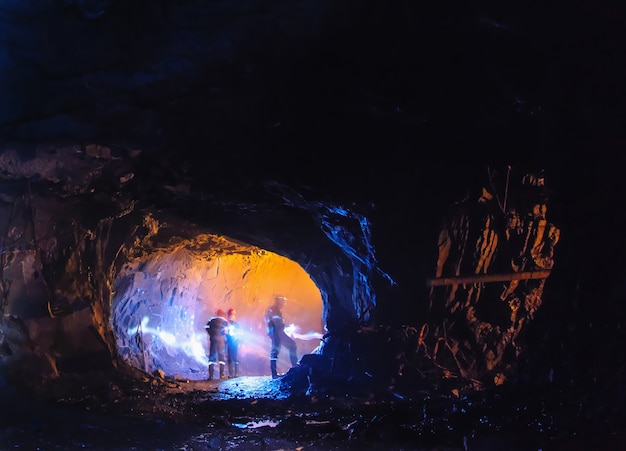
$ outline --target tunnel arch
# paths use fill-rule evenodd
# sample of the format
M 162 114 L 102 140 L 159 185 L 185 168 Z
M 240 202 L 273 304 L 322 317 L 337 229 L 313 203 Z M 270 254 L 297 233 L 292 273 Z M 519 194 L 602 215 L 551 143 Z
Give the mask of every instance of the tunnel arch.
M 146 366 L 137 351 L 141 342 L 126 338 L 118 345 L 119 327 L 137 331 L 144 317 L 130 315 L 121 306 L 139 309 L 155 303 L 161 308 L 170 300 L 175 287 L 177 296 L 186 294 L 174 282 L 164 288 L 148 277 L 143 283 L 156 291 L 144 302 L 132 303 L 133 286 L 140 278 L 131 275 L 133 268 L 146 268 L 150 261 L 176 251 L 192 260 L 201 254 L 207 261 L 218 257 L 207 251 L 220 249 L 221 255 L 252 255 L 256 252 L 274 253 L 296 265 L 318 290 L 320 298 L 312 332 L 333 332 L 360 317 L 368 303 L 376 302 L 368 280 L 375 267 L 361 216 L 339 206 L 318 200 L 312 194 L 306 197 L 285 186 L 274 184 L 256 186 L 254 200 L 242 200 L 236 190 L 215 190 L 211 195 L 161 196 L 157 205 L 146 200 L 138 201 L 147 185 L 139 183 L 113 198 L 70 181 L 51 188 L 45 183 L 32 184 L 21 181 L 15 188 L 15 199 L 27 199 L 31 204 L 33 227 L 31 247 L 16 252 L 10 268 L 11 290 L 6 294 L 5 319 L 13 324 L 0 324 L 5 347 L 10 347 L 11 357 L 6 364 L 16 382 L 43 375 L 53 378 L 67 372 L 81 372 L 130 365 L 137 368 L 158 369 L 160 365 Z M 74 162 L 77 154 L 74 147 L 51 154 Z M 37 275 L 42 287 L 36 294 L 31 282 Z M 293 296 L 284 313 L 291 316 L 290 305 L 297 305 L 298 296 Z M 165 350 L 159 362 L 172 361 L 169 350 Z M 17 362 L 32 358 L 36 364 L 27 367 Z M 168 375 L 179 374 L 178 368 L 172 368 Z M 53 174 L 40 177 L 46 180 L 57 176 Z M 306 345 L 321 344 L 316 338 Z M 300 355 L 308 350 L 302 345 Z M 146 327 L 155 326 L 154 319 Z
M 240 375 L 269 375 L 269 342 L 264 325 L 264 313 L 273 300 L 273 295 L 280 294 L 289 299 L 283 310 L 287 323 L 293 325 L 299 356 L 313 351 L 319 344 L 323 331 L 323 298 L 319 289 L 307 273 L 298 263 L 272 252 L 210 233 L 200 233 L 194 237 L 170 239 L 170 244 L 130 258 L 120 269 L 115 279 L 111 305 L 111 325 L 120 357 L 131 366 L 150 372 L 161 370 L 166 376 L 194 380 L 205 379 L 207 375 L 207 337 L 204 326 L 217 309 L 236 308 L 243 335 L 240 351 Z M 285 370 L 289 367 L 287 352 L 281 352 L 279 366 Z

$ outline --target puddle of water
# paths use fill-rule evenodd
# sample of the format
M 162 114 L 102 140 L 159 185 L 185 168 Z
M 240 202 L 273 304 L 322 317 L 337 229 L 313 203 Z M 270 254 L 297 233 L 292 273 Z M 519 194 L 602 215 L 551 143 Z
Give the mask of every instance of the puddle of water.
M 232 423 L 232 425 L 241 429 L 254 429 L 256 428 L 268 426 L 273 428 L 277 426 L 278 422 L 274 421 L 264 420 L 266 421 L 254 421 L 246 423 Z

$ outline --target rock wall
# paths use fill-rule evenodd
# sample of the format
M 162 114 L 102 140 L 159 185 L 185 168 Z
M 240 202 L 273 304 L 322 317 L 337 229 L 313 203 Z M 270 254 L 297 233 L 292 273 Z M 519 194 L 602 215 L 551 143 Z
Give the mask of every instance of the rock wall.
M 239 199 L 237 190 L 214 193 L 210 199 L 204 194 L 157 186 L 167 194 L 154 203 L 153 186 L 135 175 L 137 154 L 116 155 L 109 147 L 95 146 L 40 149 L 30 156 L 10 150 L 0 154 L 7 180 L 3 186 L 3 237 L 1 298 L 3 366 L 16 380 L 28 373 L 31 377 L 54 377 L 65 371 L 83 371 L 120 364 L 115 334 L 111 327 L 112 309 L 116 279 L 127 263 L 157 250 L 174 253 L 181 241 L 210 232 L 220 232 L 291 259 L 308 273 L 320 292 L 322 299 L 321 322 L 332 328 L 340 327 L 366 313 L 376 300 L 367 276 L 377 268 L 362 216 L 336 205 L 306 199 L 295 192 L 276 185 L 261 187 L 259 199 Z M 229 244 L 219 252 L 240 252 Z M 33 360 L 32 366 L 22 365 L 23 360 Z
M 548 192 L 543 175 L 511 173 L 511 167 L 499 175 L 492 171 L 479 193 L 471 193 L 452 208 L 439 236 L 435 278 L 429 281 L 431 317 L 422 327 L 424 348 L 429 358 L 458 376 L 499 384 L 516 373 L 517 357 L 525 346 L 523 335 L 524 329 L 541 306 L 544 287 L 554 265 L 554 251 L 560 237 L 560 229 L 548 220 Z

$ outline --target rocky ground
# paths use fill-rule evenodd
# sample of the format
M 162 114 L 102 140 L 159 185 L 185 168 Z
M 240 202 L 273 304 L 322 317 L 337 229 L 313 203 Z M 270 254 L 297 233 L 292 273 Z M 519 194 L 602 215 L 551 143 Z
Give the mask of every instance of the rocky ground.
M 4 385 L 0 391 L 0 449 L 51 450 L 91 449 L 96 450 L 336 450 L 358 449 L 370 451 L 388 449 L 417 450 L 479 450 L 622 449 L 626 436 L 622 415 L 617 412 L 605 412 L 571 398 L 569 402 L 557 393 L 525 393 L 506 390 L 496 393 L 452 393 L 448 395 L 425 394 L 421 397 L 412 399 L 372 396 L 336 396 L 312 394 L 302 390 L 296 377 L 291 372 L 276 380 L 266 376 L 242 377 L 221 381 L 177 381 L 139 374 L 128 375 L 94 374 L 88 377 L 64 378 L 32 387 L 28 395 Z

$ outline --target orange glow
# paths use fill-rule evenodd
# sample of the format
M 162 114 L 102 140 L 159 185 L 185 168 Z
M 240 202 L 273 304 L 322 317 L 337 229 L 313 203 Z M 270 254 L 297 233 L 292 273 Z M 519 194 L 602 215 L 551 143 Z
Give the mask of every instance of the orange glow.
M 286 324 L 295 324 L 297 334 L 322 331 L 322 302 L 320 292 L 308 275 L 297 263 L 273 253 L 264 251 L 260 251 L 251 255 L 228 254 L 209 262 L 198 290 L 198 302 L 195 314 L 196 327 L 203 328 L 206 320 L 212 316 L 217 308 L 227 309 L 232 307 L 237 310 L 237 319 L 249 339 L 241 344 L 239 352 L 242 374 L 247 374 L 246 368 L 261 367 L 253 373 L 269 374 L 269 339 L 266 334 L 266 326 L 264 320 L 265 312 L 272 302 L 275 294 L 281 294 L 287 298 L 283 311 Z M 309 353 L 319 344 L 319 340 L 297 340 L 299 358 L 305 353 Z M 281 351 L 279 364 L 279 368 L 288 369 L 289 365 L 286 351 Z
M 191 240 L 181 241 L 128 262 L 118 276 L 116 286 L 125 288 L 117 290 L 113 303 L 114 320 L 118 341 L 118 348 L 126 351 L 124 358 L 132 364 L 148 371 L 162 369 L 166 375 L 177 375 L 191 379 L 202 379 L 206 377 L 206 354 L 208 343 L 204 326 L 217 309 L 235 308 L 243 336 L 239 352 L 239 375 L 269 375 L 269 339 L 264 321 L 265 312 L 272 302 L 274 295 L 279 294 L 288 298 L 282 311 L 287 325 L 294 324 L 299 357 L 314 350 L 319 344 L 323 330 L 321 294 L 307 273 L 295 262 L 273 253 L 212 235 L 200 235 Z M 290 366 L 286 350 L 281 350 L 278 364 L 279 373 L 287 371 Z M 142 352 L 131 345 L 141 333 Z

